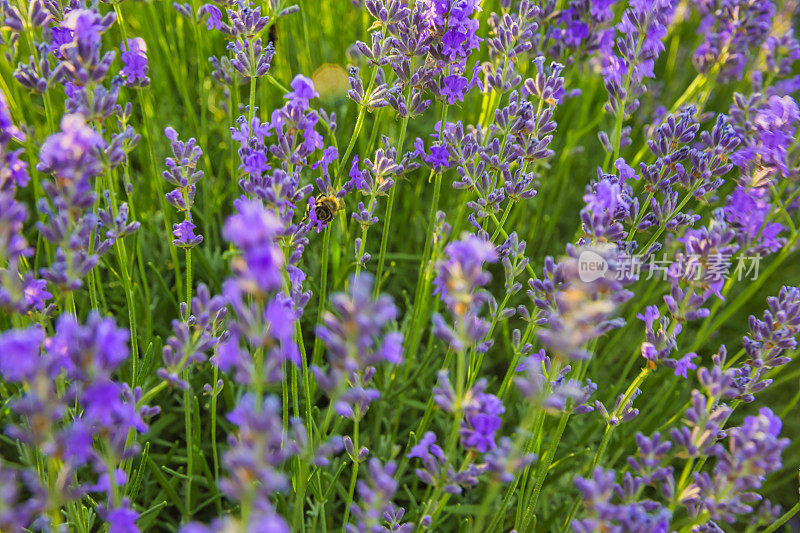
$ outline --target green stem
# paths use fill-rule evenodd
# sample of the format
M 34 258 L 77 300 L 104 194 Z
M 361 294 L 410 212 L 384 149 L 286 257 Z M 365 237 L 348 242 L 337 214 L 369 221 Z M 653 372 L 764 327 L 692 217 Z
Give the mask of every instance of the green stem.
M 362 225 L 362 233 L 361 240 L 358 252 L 358 256 L 356 259 L 357 263 L 356 265 L 355 276 L 358 276 L 360 274 L 362 267 L 361 257 L 363 256 L 366 250 L 366 246 L 369 227 L 369 225 Z M 375 196 L 371 196 L 368 208 L 368 213 L 372 213 L 374 209 L 376 201 Z
M 192 287 L 192 252 L 191 248 L 186 248 L 186 297 L 187 313 L 191 313 Z
M 549 446 L 538 468 L 533 493 L 529 501 L 525 517 L 521 524 L 520 531 L 527 531 L 529 524 L 534 517 L 537 503 L 546 477 L 552 464 L 554 457 L 570 416 L 570 413 L 563 413 L 561 417 L 554 437 L 551 441 Z
M 350 458 L 353 460 L 353 465 L 346 504 L 342 526 L 342 531 L 344 532 L 348 523 L 350 512 L 350 508 L 352 504 L 353 500 L 360 462 L 358 458 L 359 450 L 359 426 L 358 413 L 354 420 L 353 441 L 354 452 L 355 456 Z
M 134 302 L 134 297 L 132 285 L 132 270 L 129 263 L 126 246 L 122 239 L 118 239 L 115 245 L 116 252 L 119 269 L 119 276 L 123 284 L 129 321 L 131 348 L 131 384 L 134 389 L 138 384 L 139 351 L 138 346 L 139 341 L 137 333 L 137 323 Z M 106 175 L 108 181 L 109 195 L 112 211 L 117 212 L 116 189 L 116 183 L 110 168 Z
M 133 388 L 138 385 L 139 351 L 138 346 L 139 340 L 137 334 L 137 323 L 134 302 L 134 297 L 131 282 L 131 275 L 129 269 L 127 254 L 124 243 L 119 240 L 116 244 L 120 273 L 122 278 L 129 318 L 129 324 L 131 339 L 131 357 L 132 376 L 131 381 Z
M 414 307 L 412 311 L 412 326 L 410 338 L 411 340 L 410 348 L 406 353 L 415 354 L 422 334 L 420 321 L 424 319 L 425 312 L 422 309 L 423 305 L 423 301 L 427 301 L 427 293 L 426 289 L 428 284 L 429 270 L 428 263 L 431 259 L 434 226 L 440 196 L 442 179 L 442 173 L 436 172 L 434 180 L 434 188 L 433 199 L 430 210 L 427 235 L 415 292 L 415 299 L 413 303 Z
M 327 283 L 329 250 L 332 228 L 327 228 L 323 237 L 322 260 L 320 272 L 319 296 L 317 318 L 317 325 L 321 322 L 327 299 Z M 315 336 L 312 359 L 313 364 L 318 365 L 321 360 L 323 346 L 319 336 Z
M 765 529 L 764 529 L 762 533 L 771 533 L 775 531 L 782 526 L 787 522 L 796 514 L 800 511 L 800 502 L 798 502 L 775 522 Z
M 192 419 L 192 400 L 193 396 L 190 387 L 187 387 L 183 394 L 185 432 L 186 444 L 186 456 L 187 462 L 185 483 L 184 504 L 183 516 L 185 521 L 191 520 L 193 506 L 192 499 L 192 481 L 194 473 L 194 449 Z M 188 371 L 184 371 L 184 379 L 188 380 Z
M 194 473 L 194 454 L 192 404 L 192 398 L 191 387 L 187 387 L 183 395 L 186 444 L 187 461 L 185 493 L 185 503 L 184 516 L 187 520 L 191 518 L 192 514 L 192 480 Z M 186 293 L 187 317 L 191 313 L 192 279 L 192 253 L 191 248 L 186 248 Z M 184 378 L 188 383 L 188 368 L 184 374 Z
M 424 302 L 427 302 L 427 291 L 432 250 L 434 229 L 441 191 L 442 181 L 442 171 L 437 172 L 432 169 L 430 177 L 434 177 L 434 191 L 429 216 L 425 245 L 416 286 L 412 312 L 410 342 L 405 353 L 415 354 L 422 336 L 422 324 L 419 322 L 425 319 Z M 443 103 L 440 122 L 442 130 L 446 121 L 449 106 Z M 406 379 L 411 365 L 406 365 Z
M 255 110 L 256 79 L 256 76 L 251 76 L 250 79 L 249 102 L 248 117 L 248 128 L 251 125 Z M 249 46 L 251 58 L 251 64 L 254 64 L 253 51 L 253 46 L 251 42 Z
M 382 281 L 386 251 L 390 232 L 392 216 L 398 184 L 396 183 L 388 193 L 389 198 L 386 209 L 386 213 L 382 230 L 380 247 L 374 292 L 375 297 L 379 294 Z M 399 139 L 397 145 L 398 158 L 402 158 L 402 154 L 409 118 L 404 116 L 401 125 Z
M 392 216 L 395 201 L 397 184 L 389 191 L 384 224 L 382 230 L 380 247 L 374 292 L 375 297 L 380 291 L 382 282 L 388 239 L 390 232 Z
M 169 216 L 169 211 L 163 190 L 162 178 L 156 167 L 156 158 L 153 146 L 153 141 L 152 130 L 149 117 L 150 115 L 142 91 L 137 91 L 137 96 L 142 114 L 143 130 L 144 137 L 147 144 L 150 161 L 150 167 L 152 178 L 147 182 L 155 183 L 157 196 L 161 206 L 161 211 L 164 223 L 166 235 L 170 235 L 172 232 Z M 173 246 L 169 246 L 169 250 L 173 265 L 177 274 L 178 264 L 177 249 Z M 178 300 L 182 297 L 182 288 L 183 282 L 180 275 L 176 275 L 175 277 Z
M 218 385 L 219 378 L 217 365 L 213 365 L 213 375 L 212 392 L 210 410 L 211 426 L 210 430 L 212 451 L 213 469 L 215 485 L 219 483 L 219 459 L 218 446 L 216 437 L 217 423 L 217 399 L 219 394 Z M 221 511 L 221 506 L 222 502 L 218 499 L 216 504 L 218 511 Z
M 619 417 L 636 390 L 642 384 L 652 371 L 649 367 L 644 367 L 625 392 L 622 399 L 617 407 L 612 413 L 611 417 Z M 607 424 L 606 429 L 601 444 L 596 453 L 591 465 L 592 469 L 600 463 L 607 448 L 615 426 Z
M 505 209 L 495 231 L 492 235 L 490 241 L 494 242 L 497 237 L 504 229 L 504 225 L 515 202 L 511 201 L 510 200 L 507 204 Z

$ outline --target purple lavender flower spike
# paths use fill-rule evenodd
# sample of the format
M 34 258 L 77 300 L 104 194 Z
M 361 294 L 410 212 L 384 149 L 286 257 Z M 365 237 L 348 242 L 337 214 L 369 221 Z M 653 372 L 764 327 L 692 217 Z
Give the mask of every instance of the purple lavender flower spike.
M 434 294 L 439 296 L 448 308 L 454 321 L 454 326 L 449 326 L 439 314 L 433 316 L 434 334 L 448 342 L 455 349 L 462 349 L 467 346 L 474 345 L 482 341 L 488 329 L 488 323 L 478 316 L 484 304 L 488 302 L 489 296 L 482 288 L 492 277 L 482 269 L 484 263 L 497 261 L 498 257 L 495 246 L 477 236 L 465 234 L 462 239 L 449 244 L 444 251 L 446 258 L 439 261 L 437 265 L 438 272 L 434 281 Z M 482 345 L 480 349 L 485 351 L 489 347 Z
M 172 227 L 175 238 L 173 245 L 189 249 L 203 241 L 202 235 L 195 235 L 194 231 L 197 227 L 192 223 L 191 211 L 194 204 L 196 191 L 196 184 L 203 176 L 203 172 L 196 169 L 197 163 L 203 152 L 197 144 L 195 139 L 191 138 L 187 141 L 179 141 L 177 132 L 171 127 L 165 128 L 165 134 L 171 142 L 173 156 L 166 158 L 165 162 L 167 169 L 162 173 L 164 178 L 176 188 L 165 195 L 166 201 L 184 214 L 184 221 L 177 223 Z
M 280 402 L 274 397 L 266 397 L 261 404 L 250 394 L 242 397 L 234 410 L 228 414 L 228 420 L 237 427 L 237 432 L 229 437 L 230 449 L 223 455 L 223 463 L 230 474 L 220 482 L 220 487 L 227 496 L 238 501 L 255 501 L 255 516 L 250 518 L 250 527 L 265 531 L 290 531 L 283 520 L 275 511 L 270 502 L 271 495 L 288 487 L 288 482 L 279 469 L 282 464 L 299 451 L 294 443 L 284 439 L 280 409 Z
M 384 361 L 395 365 L 402 363 L 402 334 L 388 330 L 387 326 L 396 319 L 398 311 L 390 297 L 383 295 L 374 300 L 371 293 L 372 283 L 371 275 L 363 273 L 352 278 L 348 293 L 335 294 L 331 299 L 335 313 L 326 312 L 316 334 L 327 346 L 329 367 L 325 370 L 312 365 L 312 370 L 320 386 L 332 399 L 339 414 L 348 418 L 359 420 L 364 416 L 370 404 L 381 396 L 378 391 L 369 387 L 377 365 Z
M 181 376 L 183 370 L 194 364 L 205 361 L 209 352 L 228 339 L 228 333 L 223 326 L 227 311 L 225 299 L 219 295 L 212 298 L 205 284 L 200 284 L 191 302 L 191 309 L 185 303 L 181 304 L 181 319 L 172 321 L 173 335 L 167 338 L 162 355 L 165 366 L 157 370 L 157 375 L 171 385 L 185 390 L 189 385 Z M 222 357 L 223 347 L 217 349 L 217 357 Z
M 398 465 L 392 462 L 382 465 L 378 459 L 372 458 L 368 463 L 368 474 L 367 481 L 359 481 L 357 486 L 360 501 L 358 505 L 353 505 L 351 509 L 352 516 L 355 520 L 355 524 L 347 524 L 345 528 L 348 533 L 364 533 L 381 529 L 384 521 L 389 522 L 392 532 L 409 533 L 414 529 L 414 524 L 401 522 L 405 512 L 404 508 L 397 508 L 392 501 L 398 487 L 398 482 L 393 478 Z
M 502 425 L 501 415 L 506 411 L 500 399 L 493 395 L 484 392 L 486 384 L 482 379 L 469 391 L 464 409 L 464 420 L 460 432 L 462 446 L 466 449 L 475 451 L 479 453 L 485 453 L 496 448 L 495 435 Z
M 751 503 L 761 498 L 753 492 L 760 488 L 766 475 L 780 468 L 781 464 L 781 452 L 790 444 L 788 439 L 778 437 L 782 427 L 782 421 L 767 407 L 759 409 L 758 416 L 746 416 L 741 426 L 728 429 L 728 447 L 717 446 L 710 452 L 718 460 L 712 476 L 707 473 L 696 473 L 694 481 L 679 497 L 689 508 L 690 512 L 707 511 L 713 520 L 732 523 L 737 520 L 736 515 L 752 513 L 753 509 Z
M 718 78 L 722 82 L 733 79 L 740 79 L 753 49 L 760 47 L 769 34 L 772 18 L 775 12 L 775 6 L 770 0 L 748 1 L 729 1 L 718 4 L 712 1 L 704 0 L 696 5 L 702 18 L 699 31 L 706 39 L 696 50 L 693 57 L 695 65 L 701 73 L 706 73 L 716 66 L 719 71 Z
M 102 165 L 99 159 L 100 154 L 99 150 L 105 146 L 105 142 L 100 134 L 88 126 L 82 115 L 73 114 L 64 116 L 61 122 L 61 132 L 51 135 L 42 146 L 40 153 L 40 163 L 36 166 L 41 172 L 52 173 L 59 181 L 69 183 L 82 182 L 98 175 L 102 170 Z
M 642 478 L 634 478 L 627 473 L 620 484 L 616 482 L 616 473 L 612 470 L 607 471 L 597 467 L 593 472 L 591 478 L 575 477 L 575 484 L 582 496 L 586 510 L 586 517 L 572 522 L 571 526 L 576 533 L 587 533 L 604 529 L 624 531 L 637 531 L 653 533 L 669 531 L 672 514 L 670 510 L 653 501 L 636 498 L 645 483 Z
M 528 294 L 535 306 L 542 311 L 547 324 L 539 333 L 540 338 L 553 355 L 569 359 L 585 359 L 589 356 L 584 347 L 588 341 L 624 324 L 623 319 L 613 318 L 614 310 L 633 295 L 623 287 L 633 279 L 630 272 L 623 268 L 622 260 L 626 256 L 608 248 L 588 247 L 577 249 L 569 247 L 567 258 L 557 264 L 550 258 L 545 262 L 544 275 L 541 280 L 530 280 Z M 605 272 L 589 272 L 585 265 L 587 261 L 595 263 L 599 261 L 608 268 Z M 591 310 L 585 306 L 591 301 Z
M 148 71 L 147 44 L 140 36 L 133 39 L 129 39 L 127 45 L 122 43 L 121 48 L 122 52 L 121 57 L 125 67 L 120 71 L 120 75 L 125 78 L 127 86 L 132 86 L 139 87 L 148 85 L 150 81 L 147 75 Z

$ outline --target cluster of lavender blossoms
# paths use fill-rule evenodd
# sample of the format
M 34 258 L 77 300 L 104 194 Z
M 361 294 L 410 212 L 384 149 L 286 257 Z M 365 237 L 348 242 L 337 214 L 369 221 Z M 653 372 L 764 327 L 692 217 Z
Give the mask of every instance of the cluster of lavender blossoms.
M 0 430 L 0 532 L 177 531 L 181 533 L 503 531 L 686 533 L 798 530 L 795 363 L 800 332 L 800 291 L 792 262 L 800 244 L 800 73 L 800 44 L 794 35 L 800 0 L 392 0 L 145 2 L 58 0 L 0 0 Z
M 35 497 L 22 507 L 16 524 L 33 523 L 45 529 L 59 526 L 59 508 L 90 494 L 100 495 L 107 503 L 98 508 L 113 529 L 128 530 L 134 526 L 139 513 L 130 510 L 130 503 L 123 490 L 128 480 L 123 464 L 139 453 L 139 444 L 129 440 L 132 433 L 148 431 L 145 419 L 160 411 L 141 404 L 142 391 L 114 378 L 113 374 L 128 358 L 128 331 L 117 328 L 112 319 L 101 318 L 94 312 L 83 325 L 71 315 L 65 313 L 58 320 L 52 337 L 36 325 L 23 329 L 9 330 L 0 335 L 0 373 L 5 381 L 21 388 L 22 394 L 10 404 L 14 416 L 5 431 L 33 453 L 37 453 L 48 466 L 45 477 L 26 476 L 26 490 L 31 490 Z M 93 473 L 89 480 L 77 481 L 75 474 L 82 468 L 89 468 Z

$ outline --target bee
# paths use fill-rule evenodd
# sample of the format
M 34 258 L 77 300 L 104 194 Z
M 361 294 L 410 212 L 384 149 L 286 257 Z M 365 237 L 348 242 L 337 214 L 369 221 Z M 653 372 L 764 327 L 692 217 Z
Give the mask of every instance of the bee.
M 316 196 L 314 206 L 315 217 L 321 222 L 325 224 L 329 223 L 334 217 L 336 213 L 341 207 L 340 200 L 334 195 L 320 194 Z M 306 211 L 306 217 L 308 217 L 308 213 L 311 207 L 308 204 Z

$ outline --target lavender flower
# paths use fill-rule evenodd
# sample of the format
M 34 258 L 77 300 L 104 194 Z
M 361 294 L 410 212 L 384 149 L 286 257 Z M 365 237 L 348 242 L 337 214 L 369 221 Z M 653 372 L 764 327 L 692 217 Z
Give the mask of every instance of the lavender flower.
M 176 188 L 165 195 L 167 201 L 184 214 L 184 221 L 173 226 L 173 232 L 176 238 L 172 241 L 175 246 L 186 248 L 191 248 L 202 242 L 203 236 L 194 234 L 195 226 L 192 222 L 191 210 L 194 204 L 196 189 L 196 183 L 203 177 L 203 172 L 196 169 L 197 163 L 203 151 L 196 145 L 196 140 L 192 138 L 185 142 L 178 140 L 178 133 L 171 127 L 165 128 L 165 134 L 171 142 L 173 156 L 166 159 L 167 170 L 163 171 L 163 177 Z
M 780 419 L 768 408 L 761 408 L 757 416 L 745 417 L 742 426 L 728 429 L 728 449 L 718 445 L 712 452 L 716 457 L 717 463 L 713 476 L 705 473 L 695 474 L 694 482 L 681 496 L 682 501 L 686 503 L 691 513 L 696 513 L 702 510 L 707 510 L 713 520 L 720 520 L 732 523 L 736 521 L 736 515 L 753 512 L 750 503 L 760 498 L 751 492 L 760 488 L 766 475 L 781 467 L 781 452 L 788 446 L 790 440 L 778 438 L 782 427 Z
M 40 153 L 40 162 L 36 168 L 42 172 L 54 174 L 60 184 L 71 185 L 82 190 L 86 188 L 86 181 L 90 178 L 97 176 L 102 170 L 99 150 L 105 147 L 105 142 L 100 134 L 88 126 L 82 115 L 74 114 L 63 116 L 61 123 L 61 132 L 51 135 L 42 146 Z
M 280 465 L 289 459 L 296 451 L 291 442 L 284 442 L 280 409 L 280 403 L 275 397 L 267 397 L 261 402 L 249 394 L 242 397 L 234 410 L 228 414 L 228 420 L 237 427 L 237 431 L 229 437 L 230 449 L 223 455 L 223 462 L 228 472 L 228 477 L 220 482 L 220 487 L 227 496 L 235 500 L 255 504 L 255 510 L 262 518 L 255 523 L 271 523 L 273 528 L 268 531 L 288 531 L 288 527 L 272 508 L 270 497 L 273 493 L 283 490 L 288 486 L 286 478 L 278 469 Z M 263 517 L 270 517 L 269 521 L 263 521 Z
M 24 531 L 32 521 L 32 517 L 46 510 L 46 499 L 41 486 L 31 471 L 19 471 L 9 467 L 4 460 L 0 465 L 0 527 L 7 531 L 16 532 Z M 30 495 L 26 494 L 25 490 L 30 491 Z
M 731 155 L 731 160 L 739 167 L 747 171 L 750 176 L 751 186 L 762 187 L 778 176 L 790 177 L 795 171 L 789 166 L 788 153 L 794 141 L 797 123 L 800 123 L 800 110 L 796 101 L 790 96 L 781 96 L 773 95 L 766 99 L 759 98 L 762 95 L 754 95 L 755 103 L 740 95 L 736 96 L 731 113 L 738 138 L 741 142 L 740 149 Z
M 685 243 L 685 252 L 677 254 L 675 260 L 670 266 L 667 272 L 672 286 L 670 294 L 664 297 L 669 310 L 678 321 L 693 320 L 706 316 L 709 310 L 699 307 L 713 294 L 722 299 L 720 291 L 724 282 L 725 276 L 730 269 L 731 257 L 739 246 L 731 243 L 735 234 L 724 221 L 724 213 L 718 209 L 709 225 L 698 230 L 688 230 L 683 238 L 678 239 Z
M 260 38 L 250 41 L 236 41 L 229 43 L 228 48 L 233 54 L 233 58 L 230 62 L 234 69 L 245 78 L 256 78 L 266 75 L 271 65 L 271 61 L 275 51 L 273 44 L 269 43 L 264 47 Z
M 367 273 L 352 278 L 348 293 L 338 293 L 331 298 L 336 314 L 328 312 L 323 316 L 323 324 L 317 330 L 317 336 L 327 345 L 329 366 L 326 371 L 316 366 L 311 367 L 319 385 L 331 397 L 338 414 L 358 421 L 363 417 L 370 403 L 380 396 L 377 390 L 367 388 L 375 373 L 375 365 L 385 361 L 395 365 L 402 363 L 402 335 L 397 332 L 387 332 L 387 326 L 397 317 L 397 310 L 391 298 L 383 295 L 374 300 L 371 295 L 372 277 Z
M 630 280 L 630 273 L 622 270 L 616 254 L 608 249 L 587 247 L 579 251 L 573 248 L 568 249 L 569 255 L 558 265 L 551 258 L 546 261 L 542 280 L 530 280 L 529 296 L 537 307 L 543 311 L 547 326 L 538 332 L 540 339 L 556 356 L 571 359 L 586 359 L 590 355 L 584 347 L 588 341 L 624 324 L 622 319 L 612 317 L 617 306 L 629 299 L 633 294 L 623 288 Z M 581 271 L 580 261 L 596 262 L 601 260 L 607 267 L 607 271 L 598 275 Z
M 786 351 L 794 349 L 797 345 L 798 324 L 800 326 L 800 288 L 783 286 L 777 297 L 771 297 L 767 299 L 769 309 L 764 312 L 762 320 L 751 315 L 749 319 L 751 334 L 744 337 L 744 347 L 755 368 L 772 368 L 782 366 L 792 359 L 782 354 Z
M 464 235 L 461 240 L 448 244 L 444 251 L 447 259 L 439 261 L 437 267 L 438 271 L 433 283 L 435 287 L 434 294 L 439 296 L 450 311 L 455 322 L 453 327 L 446 324 L 441 316 L 437 314 L 433 317 L 435 335 L 449 343 L 455 349 L 460 350 L 481 341 L 487 332 L 489 324 L 478 316 L 482 306 L 488 301 L 489 295 L 480 289 L 490 281 L 491 276 L 482 270 L 483 264 L 487 262 L 495 262 L 498 258 L 495 246 L 474 235 Z M 483 344 L 478 349 L 485 351 L 490 346 Z
M 467 394 L 464 403 L 464 421 L 460 430 L 462 446 L 466 449 L 475 451 L 479 453 L 485 453 L 496 448 L 495 435 L 502 425 L 501 415 L 506 411 L 501 400 L 494 395 L 485 393 L 486 381 L 481 379 Z
M 737 187 L 728 197 L 727 203 L 724 208 L 725 220 L 735 229 L 737 242 L 747 255 L 765 255 L 773 253 L 782 247 L 786 239 L 778 236 L 786 228 L 778 222 L 768 222 L 767 218 L 772 208 L 766 189 Z
M 695 457 L 708 454 L 720 435 L 724 424 L 730 414 L 730 408 L 723 404 L 718 405 L 714 404 L 718 398 L 733 396 L 729 389 L 725 390 L 724 380 L 732 381 L 729 374 L 718 373 L 704 378 L 707 392 L 710 396 L 711 400 L 697 390 L 692 391 L 692 398 L 690 407 L 685 411 L 686 425 L 670 430 L 671 440 L 690 457 Z
M 626 531 L 656 532 L 668 531 L 671 519 L 671 512 L 656 502 L 648 500 L 637 501 L 636 495 L 641 491 L 641 486 L 645 483 L 640 479 L 632 479 L 628 473 L 621 484 L 616 483 L 616 473 L 612 470 L 606 471 L 598 467 L 594 471 L 591 478 L 575 477 L 575 484 L 581 493 L 588 517 L 571 522 L 575 533 L 586 533 L 603 529 Z M 634 493 L 632 498 L 627 497 L 630 492 Z M 622 501 L 617 502 L 616 498 Z
M 51 265 L 40 270 L 43 277 L 66 291 L 73 291 L 81 286 L 82 280 L 97 264 L 100 256 L 110 249 L 118 235 L 110 234 L 103 236 L 96 231 L 99 218 L 90 210 L 96 200 L 91 182 L 103 169 L 100 157 L 106 144 L 101 135 L 87 125 L 84 116 L 77 114 L 68 114 L 63 117 L 61 124 L 62 131 L 47 138 L 40 151 L 40 162 L 36 169 L 53 174 L 55 181 L 47 181 L 42 184 L 49 199 L 40 199 L 38 207 L 45 219 L 36 225 L 43 236 L 56 246 L 54 260 Z
M 524 358 L 515 370 L 522 374 L 514 378 L 514 382 L 523 397 L 535 405 L 555 414 L 570 409 L 573 413 L 581 414 L 593 411 L 594 407 L 588 401 L 597 389 L 597 385 L 587 378 L 585 386 L 575 380 L 567 378 L 571 370 L 569 364 L 561 369 L 556 376 L 551 376 L 551 360 L 542 348 L 539 352 Z
M 615 33 L 612 23 L 614 18 L 613 8 L 616 1 L 610 0 L 599 2 L 594 2 L 586 0 L 571 0 L 566 8 L 557 13 L 557 19 L 558 25 L 549 26 L 547 30 L 548 36 L 552 44 L 551 52 L 554 56 L 567 58 L 573 61 L 577 59 L 574 55 L 592 54 L 598 50 L 605 52 L 613 46 Z M 549 14 L 545 3 L 539 16 L 543 18 Z
M 643 79 L 656 77 L 653 71 L 655 60 L 664 49 L 663 39 L 667 36 L 667 27 L 671 22 L 676 5 L 675 0 L 658 0 L 654 2 L 638 1 L 632 2 L 622 15 L 622 20 L 615 26 L 621 35 L 616 39 L 617 51 L 605 50 L 603 56 L 603 76 L 605 85 L 610 97 L 610 102 L 606 107 L 607 111 L 628 116 L 639 107 L 639 98 L 646 90 Z
M 396 470 L 396 463 L 390 462 L 383 466 L 377 459 L 373 458 L 368 463 L 368 481 L 358 481 L 358 491 L 360 499 L 359 505 L 352 504 L 351 513 L 356 520 L 356 524 L 346 524 L 347 533 L 365 533 L 378 530 L 384 530 L 402 533 L 410 533 L 414 527 L 412 523 L 400 523 L 406 510 L 393 506 L 392 499 L 397 489 L 398 482 L 393 477 Z M 381 528 L 385 522 L 390 526 L 386 529 Z
M 4 95 L 0 95 L 0 191 L 5 191 L 17 187 L 25 187 L 30 179 L 27 170 L 27 163 L 19 157 L 23 149 L 12 150 L 10 146 L 11 142 L 24 143 L 27 136 L 13 123 L 8 103 Z
M 729 0 L 723 1 L 705 0 L 695 5 L 702 17 L 699 32 L 705 36 L 705 40 L 695 52 L 693 58 L 695 65 L 701 73 L 708 73 L 713 67 L 719 71 L 718 80 L 723 81 L 741 78 L 752 49 L 760 47 L 769 34 L 772 18 L 775 12 L 775 6 L 770 0 L 745 1 Z
M 211 297 L 206 285 L 200 284 L 191 302 L 191 310 L 184 301 L 180 307 L 180 320 L 172 320 L 173 335 L 167 338 L 162 354 L 162 358 L 165 366 L 157 370 L 157 375 L 169 383 L 182 389 L 188 389 L 189 385 L 182 376 L 184 370 L 193 364 L 204 362 L 209 352 L 229 337 L 223 326 L 227 311 L 225 299 L 220 296 Z
M 99 82 L 105 77 L 115 58 L 115 53 L 111 51 L 103 53 L 101 49 L 101 36 L 116 20 L 115 14 L 111 12 L 101 17 L 97 12 L 87 9 L 72 9 L 65 17 L 58 27 L 62 30 L 60 37 L 60 45 L 57 50 L 56 55 L 61 61 L 56 70 L 69 81 L 78 86 L 91 85 Z
M 43 331 L 38 328 L 3 333 L 0 342 L 4 346 L 0 369 L 5 379 L 26 384 L 20 398 L 14 398 L 9 405 L 25 423 L 5 428 L 8 434 L 25 445 L 35 447 L 46 460 L 59 459 L 63 472 L 74 472 L 85 466 L 90 466 L 98 477 L 98 483 L 91 485 L 83 485 L 70 474 L 64 484 L 57 486 L 48 485 L 48 500 L 59 506 L 78 497 L 85 491 L 111 493 L 111 477 L 118 486 L 126 483 L 125 471 L 111 467 L 133 457 L 138 452 L 138 444 L 128 440 L 132 431 L 143 432 L 148 429 L 144 419 L 159 411 L 141 404 L 142 393 L 114 380 L 112 374 L 128 356 L 128 331 L 117 329 L 112 319 L 102 319 L 92 312 L 84 326 L 69 315 L 62 315 L 56 324 L 54 336 L 46 340 Z M 119 516 L 112 519 L 136 520 L 129 508 L 125 517 Z M 29 505 L 35 505 L 35 497 Z
M 408 459 L 416 458 L 421 461 L 422 467 L 415 470 L 416 475 L 423 483 L 441 488 L 445 492 L 451 494 L 460 494 L 464 487 L 472 487 L 478 483 L 477 477 L 482 473 L 482 469 L 473 465 L 466 467 L 463 471 L 456 472 L 452 466 L 447 466 L 449 462 L 444 452 L 436 443 L 436 435 L 428 430 L 407 455 Z
M 277 292 L 283 287 L 284 257 L 276 241 L 282 230 L 282 225 L 272 212 L 266 210 L 259 200 L 248 200 L 243 198 L 234 202 L 238 212 L 228 219 L 223 232 L 226 239 L 238 246 L 242 252 L 241 256 L 235 258 L 232 265 L 234 276 L 225 281 L 223 288 L 224 298 L 235 314 L 235 319 L 230 324 L 231 335 L 219 348 L 213 362 L 224 371 L 234 370 L 234 378 L 243 383 L 260 383 L 264 380 L 275 381 L 280 380 L 282 363 L 287 360 L 299 365 L 299 350 L 293 338 L 295 322 L 299 317 L 299 309 L 285 292 Z M 248 351 L 242 350 L 240 343 L 245 343 L 267 356 L 263 358 L 253 358 Z
M 10 330 L 0 334 L 0 372 L 7 380 L 17 382 L 33 379 L 39 369 L 40 348 L 44 340 L 45 335 L 40 327 L 34 326 L 24 330 Z
M 22 274 L 21 269 L 21 259 L 29 256 L 33 253 L 22 233 L 23 225 L 27 219 L 27 211 L 24 206 L 15 200 L 13 194 L 13 189 L 5 191 L 0 190 L 0 264 L 4 265 L 0 271 L 0 308 L 12 312 L 24 313 L 35 310 L 41 312 L 45 310 L 45 302 L 53 296 L 47 289 L 46 280 L 37 279 L 29 272 Z
M 126 85 L 139 87 L 148 85 L 150 81 L 147 76 L 148 70 L 147 46 L 144 40 L 140 37 L 128 40 L 127 44 L 123 43 L 121 46 L 122 53 L 121 58 L 125 67 L 119 72 L 121 76 L 126 79 Z

